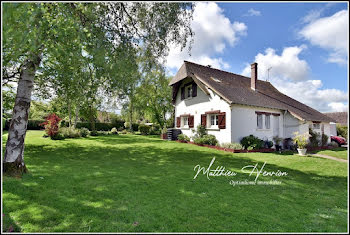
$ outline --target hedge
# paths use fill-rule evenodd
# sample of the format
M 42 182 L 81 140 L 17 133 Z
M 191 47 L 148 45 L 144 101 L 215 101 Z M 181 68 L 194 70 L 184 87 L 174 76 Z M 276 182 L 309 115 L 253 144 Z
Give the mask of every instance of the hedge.
M 124 122 L 122 121 L 117 121 L 119 122 L 109 123 L 95 123 L 95 127 L 97 131 L 107 131 L 111 130 L 114 127 L 118 128 L 124 126 Z M 40 130 L 44 129 L 43 127 L 38 124 L 45 122 L 44 121 L 46 120 L 28 120 L 28 124 L 27 129 L 30 130 Z M 90 130 L 91 132 L 91 126 L 89 122 L 78 122 L 77 124 L 77 128 L 81 128 L 84 127 Z M 8 130 L 11 119 L 9 119 L 5 121 L 4 130 Z M 68 122 L 62 121 L 61 123 L 61 127 L 66 127 L 68 126 Z M 134 123 L 133 125 L 133 130 L 134 128 Z M 138 124 L 137 127 L 138 129 Z

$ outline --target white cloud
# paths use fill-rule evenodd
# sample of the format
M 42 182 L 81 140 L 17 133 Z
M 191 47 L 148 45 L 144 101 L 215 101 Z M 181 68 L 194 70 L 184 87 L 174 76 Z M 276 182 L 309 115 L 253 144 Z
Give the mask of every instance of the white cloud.
M 171 45 L 166 65 L 170 69 L 177 69 L 182 65 L 184 60 L 188 60 L 206 65 L 210 64 L 214 67 L 227 69 L 229 66 L 222 58 L 215 56 L 218 54 L 223 53 L 227 46 L 235 46 L 241 36 L 246 35 L 247 27 L 243 22 L 232 22 L 223 14 L 223 10 L 215 3 L 206 3 L 200 2 L 196 4 L 193 16 L 193 20 L 191 26 L 194 33 L 193 43 L 191 53 L 191 57 L 188 53 L 188 47 L 181 51 L 179 46 Z
M 255 10 L 252 8 L 248 10 L 248 12 L 243 16 L 261 16 L 261 12 L 257 10 Z
M 275 50 L 271 48 L 266 49 L 264 54 L 260 53 L 255 57 L 255 61 L 259 64 L 258 69 L 258 73 L 261 80 L 266 80 L 268 76 L 267 71 L 271 67 L 270 73 L 270 77 L 275 77 L 288 78 L 296 81 L 305 80 L 307 77 L 310 69 L 306 61 L 302 60 L 298 57 L 302 50 L 307 49 L 303 44 L 302 46 L 288 47 L 284 49 L 281 55 L 276 54 Z M 243 75 L 250 76 L 251 69 L 249 65 L 247 65 L 243 72 Z
M 255 60 L 258 64 L 258 76 L 260 80 L 265 80 L 267 76 L 267 69 L 271 66 L 270 75 L 270 82 L 281 92 L 309 106 L 322 112 L 332 111 L 347 107 L 348 99 L 348 94 L 343 91 L 335 89 L 324 89 L 321 80 L 314 80 L 310 79 L 310 69 L 306 61 L 299 58 L 299 54 L 305 49 L 305 46 L 294 47 L 286 47 L 279 56 L 273 48 L 266 49 L 265 54 L 259 53 L 255 58 Z M 251 69 L 248 63 L 242 73 L 243 75 L 250 76 Z
M 340 102 L 332 102 L 327 105 L 332 109 L 329 111 L 334 112 L 344 112 L 348 110 L 348 105 L 345 104 Z
M 316 13 L 308 15 L 306 20 L 310 22 L 298 33 L 301 37 L 309 41 L 313 45 L 315 45 L 330 51 L 328 62 L 343 64 L 347 63 L 348 46 L 349 42 L 348 36 L 349 30 L 349 22 L 348 20 L 349 16 L 347 10 L 342 10 L 329 17 L 317 18 L 321 15 L 316 12 Z

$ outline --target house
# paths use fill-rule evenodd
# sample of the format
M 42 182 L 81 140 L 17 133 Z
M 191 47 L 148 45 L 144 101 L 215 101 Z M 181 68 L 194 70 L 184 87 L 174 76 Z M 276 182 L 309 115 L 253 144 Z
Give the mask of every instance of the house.
M 341 126 L 347 126 L 348 124 L 348 112 L 329 112 L 327 113 L 323 113 L 327 116 L 333 119 L 335 121 L 330 123 L 330 127 L 331 131 L 330 130 L 330 135 L 334 135 L 335 136 L 337 135 L 337 131 L 336 126 L 337 124 Z
M 176 128 L 181 130 L 184 135 L 193 136 L 193 130 L 200 124 L 205 126 L 210 134 L 214 134 L 220 143 L 229 142 L 239 142 L 244 137 L 252 134 L 262 139 L 272 140 L 275 135 L 284 138 L 292 138 L 294 132 L 304 133 L 309 131 L 309 127 L 320 133 L 330 134 L 330 123 L 332 119 L 314 109 L 291 98 L 281 93 L 269 82 L 258 80 L 257 63 L 251 64 L 251 78 L 201 65 L 185 61 L 170 83 L 172 87 L 172 100 L 175 107 L 175 124 Z

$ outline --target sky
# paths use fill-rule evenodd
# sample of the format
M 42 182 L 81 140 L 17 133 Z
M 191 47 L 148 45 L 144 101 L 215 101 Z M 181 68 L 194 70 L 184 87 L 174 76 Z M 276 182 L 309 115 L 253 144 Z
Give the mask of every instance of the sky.
M 349 25 L 348 4 L 344 2 L 304 3 L 299 2 L 281 3 L 259 3 L 197 2 L 195 8 L 191 27 L 195 34 L 190 57 L 186 48 L 182 51 L 175 45 L 170 45 L 170 49 L 166 64 L 167 73 L 174 76 L 185 60 L 239 74 L 250 76 L 250 63 L 258 62 L 258 80 L 268 80 L 278 89 L 285 94 L 322 112 L 348 111 L 348 63 Z

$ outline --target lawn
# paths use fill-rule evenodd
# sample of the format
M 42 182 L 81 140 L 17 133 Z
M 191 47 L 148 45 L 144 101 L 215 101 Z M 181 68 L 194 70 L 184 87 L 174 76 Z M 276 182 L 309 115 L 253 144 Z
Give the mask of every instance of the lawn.
M 343 147 L 338 147 L 340 148 L 336 148 L 328 150 L 313 151 L 313 153 L 315 153 L 325 155 L 331 156 L 347 160 L 348 158 L 348 149 Z
M 25 161 L 30 172 L 21 179 L 5 177 L 3 181 L 3 212 L 4 230 L 8 230 L 10 226 L 16 231 L 31 232 L 196 232 L 347 232 L 347 163 L 314 157 L 303 157 L 296 155 L 282 155 L 271 153 L 243 153 L 235 154 L 188 144 L 160 140 L 159 138 L 133 135 L 103 136 L 55 141 L 42 137 L 43 131 L 29 131 L 26 138 Z M 282 185 L 230 185 L 230 180 L 254 180 L 255 176 L 240 172 L 243 166 L 259 164 L 259 168 L 266 161 L 264 170 L 288 172 L 287 176 L 278 178 L 260 176 L 258 180 L 267 180 L 276 179 L 282 181 Z M 211 177 L 209 181 L 203 174 L 194 179 L 194 167 L 198 164 L 207 168 L 213 157 L 217 158 L 212 168 L 222 165 L 238 174 L 233 177 Z M 6 133 L 2 142 L 5 147 Z

